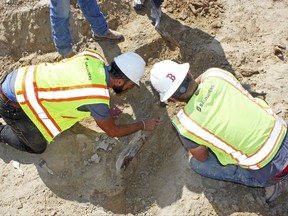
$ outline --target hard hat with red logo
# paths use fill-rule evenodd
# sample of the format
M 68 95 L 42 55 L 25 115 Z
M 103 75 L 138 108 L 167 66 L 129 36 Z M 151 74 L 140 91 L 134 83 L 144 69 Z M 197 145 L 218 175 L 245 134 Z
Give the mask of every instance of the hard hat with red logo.
M 159 92 L 160 96 L 160 101 L 163 102 L 170 98 L 176 91 L 183 81 L 187 74 L 190 66 L 189 63 L 179 64 L 173 61 L 169 60 L 164 60 L 155 64 L 154 64 L 150 72 L 150 80 L 152 84 L 153 87 Z

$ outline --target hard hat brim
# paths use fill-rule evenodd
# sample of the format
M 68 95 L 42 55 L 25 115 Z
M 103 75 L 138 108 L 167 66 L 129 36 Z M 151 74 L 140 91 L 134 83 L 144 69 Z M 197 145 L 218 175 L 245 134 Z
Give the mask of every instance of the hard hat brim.
M 179 72 L 178 78 L 172 85 L 167 92 L 164 93 L 166 94 L 160 94 L 160 100 L 161 102 L 165 102 L 167 100 L 174 94 L 185 78 L 189 70 L 190 64 L 188 63 L 183 63 L 185 64 L 180 64 L 179 67 L 178 74 Z
M 140 86 L 140 80 L 143 75 L 145 71 L 146 62 L 144 60 L 139 54 L 129 51 L 131 52 L 126 52 L 114 58 L 115 63 L 126 77 L 139 86 Z

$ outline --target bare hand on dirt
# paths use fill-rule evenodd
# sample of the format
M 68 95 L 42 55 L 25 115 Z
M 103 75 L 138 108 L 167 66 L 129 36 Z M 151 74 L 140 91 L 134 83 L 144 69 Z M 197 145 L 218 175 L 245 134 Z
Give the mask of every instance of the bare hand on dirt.
M 142 121 L 142 122 L 144 125 L 144 130 L 149 131 L 153 130 L 159 125 L 160 121 L 160 119 L 158 118 L 150 118 L 152 119 L 147 119 Z

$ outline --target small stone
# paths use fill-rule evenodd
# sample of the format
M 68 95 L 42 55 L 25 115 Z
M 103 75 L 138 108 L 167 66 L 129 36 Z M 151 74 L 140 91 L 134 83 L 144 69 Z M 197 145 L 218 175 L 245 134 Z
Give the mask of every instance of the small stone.
M 109 146 L 109 144 L 104 141 L 103 141 L 98 144 L 99 148 L 103 149 L 103 150 L 107 151 L 107 150 Z
M 221 21 L 214 21 L 212 24 L 212 28 L 221 28 L 222 26 L 222 25 Z
M 101 156 L 100 158 L 96 152 L 95 154 L 91 156 L 90 160 L 93 162 L 98 163 L 100 162 Z
M 23 205 L 19 199 L 18 201 L 17 199 L 16 204 L 17 209 L 19 209 L 23 208 Z
M 89 162 L 85 160 L 84 161 L 84 166 L 88 166 L 89 164 Z

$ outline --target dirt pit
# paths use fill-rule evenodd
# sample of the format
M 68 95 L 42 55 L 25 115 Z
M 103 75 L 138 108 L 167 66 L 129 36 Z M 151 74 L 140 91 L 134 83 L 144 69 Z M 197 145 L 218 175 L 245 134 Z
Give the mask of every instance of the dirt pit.
M 152 65 L 160 60 L 169 59 L 181 62 L 189 62 L 192 73 L 196 77 L 210 67 L 219 67 L 227 70 L 236 75 L 241 82 L 254 90 L 267 92 L 266 99 L 277 114 L 288 121 L 288 90 L 287 83 L 288 65 L 287 61 L 288 29 L 288 3 L 283 0 L 252 1 L 244 0 L 191 0 L 165 1 L 162 6 L 163 14 L 159 31 L 152 27 L 150 19 L 150 6 L 147 0 L 143 11 L 135 12 L 131 6 L 132 0 L 113 1 L 99 0 L 100 8 L 106 16 L 110 28 L 120 31 L 125 35 L 125 41 L 118 43 L 105 41 L 97 42 L 91 39 L 91 31 L 76 2 L 71 0 L 71 14 L 70 27 L 73 39 L 74 49 L 79 52 L 87 48 L 98 50 L 110 62 L 121 52 L 133 50 L 143 56 L 147 64 L 147 70 L 139 88 L 135 88 L 120 97 L 114 95 L 112 102 L 125 107 L 124 112 L 117 120 L 120 124 L 154 116 L 161 118 L 161 124 L 155 131 L 144 133 L 147 138 L 140 152 L 131 162 L 125 171 L 118 173 L 115 168 L 118 157 L 135 134 L 117 139 L 107 137 L 95 124 L 94 119 L 88 118 L 57 137 L 42 155 L 33 155 L 17 151 L 4 144 L 0 145 L 0 211 L 2 215 L 110 215 L 115 214 L 138 215 L 288 215 L 287 194 L 283 194 L 276 202 L 269 205 L 265 203 L 264 189 L 247 187 L 240 185 L 203 178 L 189 169 L 188 157 L 171 125 L 170 117 L 174 116 L 180 109 L 182 105 L 169 104 L 165 107 L 160 106 L 158 97 L 153 91 L 149 82 L 149 71 Z M 60 60 L 52 41 L 49 17 L 49 0 L 18 1 L 14 0 L 0 0 L 0 55 L 1 71 L 3 75 L 20 66 Z M 38 165 L 41 159 L 45 160 L 53 175 Z M 13 161 L 18 161 L 23 174 L 13 167 Z

